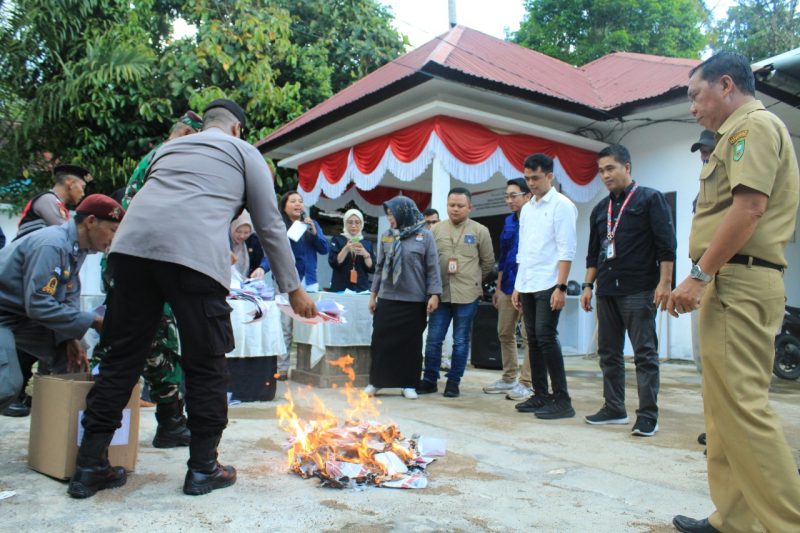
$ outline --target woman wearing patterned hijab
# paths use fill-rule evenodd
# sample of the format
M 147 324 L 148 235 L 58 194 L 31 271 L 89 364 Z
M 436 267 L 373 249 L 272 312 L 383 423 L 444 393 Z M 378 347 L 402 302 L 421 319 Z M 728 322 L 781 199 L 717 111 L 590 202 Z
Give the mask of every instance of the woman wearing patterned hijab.
M 382 236 L 378 245 L 378 256 L 369 304 L 370 311 L 374 313 L 371 352 L 370 384 L 364 390 L 372 396 L 381 388 L 401 388 L 404 398 L 417 399 L 416 387 L 419 382 L 422 365 L 422 335 L 426 325 L 426 315 L 437 309 L 442 288 L 438 254 L 433 236 L 425 227 L 424 219 L 412 200 L 406 197 L 398 196 L 383 205 L 391 226 Z

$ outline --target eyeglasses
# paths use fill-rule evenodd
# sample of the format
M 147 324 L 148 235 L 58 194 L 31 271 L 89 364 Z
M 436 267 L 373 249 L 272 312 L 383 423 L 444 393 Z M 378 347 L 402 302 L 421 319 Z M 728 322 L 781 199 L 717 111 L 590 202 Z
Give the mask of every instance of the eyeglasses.
M 515 192 L 517 193 L 513 193 L 505 194 L 504 197 L 507 200 L 524 196 L 528 193 L 520 192 Z

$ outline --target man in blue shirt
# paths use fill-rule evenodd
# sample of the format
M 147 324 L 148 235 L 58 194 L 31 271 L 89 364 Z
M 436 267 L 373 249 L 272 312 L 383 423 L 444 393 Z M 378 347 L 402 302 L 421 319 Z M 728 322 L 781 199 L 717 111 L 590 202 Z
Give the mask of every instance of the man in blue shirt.
M 519 370 L 516 329 L 522 315 L 513 305 L 511 299 L 518 268 L 517 255 L 519 240 L 519 214 L 522 206 L 530 200 L 530 190 L 524 178 L 515 178 L 508 181 L 505 194 L 505 202 L 511 212 L 505 220 L 503 229 L 499 239 L 498 275 L 495 292 L 493 296 L 493 304 L 498 311 L 497 332 L 501 347 L 503 374 L 501 378 L 482 389 L 487 394 L 506 394 L 506 398 L 512 400 L 525 400 L 533 394 L 527 341 L 523 324 L 522 337 L 526 355 L 523 362 L 521 374 L 517 382 Z

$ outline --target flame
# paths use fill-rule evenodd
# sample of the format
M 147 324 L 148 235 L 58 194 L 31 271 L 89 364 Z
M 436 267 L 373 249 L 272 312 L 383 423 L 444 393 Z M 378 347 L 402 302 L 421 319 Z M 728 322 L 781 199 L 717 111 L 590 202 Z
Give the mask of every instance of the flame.
M 314 416 L 310 421 L 298 416 L 295 401 L 289 389 L 285 395 L 286 403 L 276 407 L 280 427 L 290 435 L 286 445 L 289 470 L 303 478 L 318 477 L 331 486 L 342 487 L 352 480 L 379 484 L 385 481 L 403 477 L 410 468 L 416 467 L 419 457 L 413 440 L 405 440 L 395 424 L 382 424 L 374 421 L 380 416 L 376 400 L 360 390 L 354 388 L 355 373 L 352 368 L 354 360 L 349 354 L 329 363 L 340 368 L 349 378 L 341 390 L 348 403 L 343 420 L 337 416 L 314 394 L 311 398 Z
M 334 361 L 327 361 L 327 363 L 333 366 L 340 368 L 342 372 L 346 374 L 351 383 L 355 381 L 355 373 L 351 366 L 354 361 L 353 357 L 349 355 L 345 355 Z

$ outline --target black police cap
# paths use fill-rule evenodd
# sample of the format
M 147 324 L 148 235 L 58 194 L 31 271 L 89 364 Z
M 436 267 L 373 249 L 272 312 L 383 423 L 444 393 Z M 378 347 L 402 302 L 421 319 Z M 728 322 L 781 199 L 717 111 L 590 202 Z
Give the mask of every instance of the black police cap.
M 228 99 L 215 99 L 204 108 L 203 114 L 207 113 L 210 109 L 217 108 L 223 108 L 233 114 L 241 124 L 243 130 L 246 124 L 246 118 L 245 113 L 239 105 L 233 101 Z
M 64 164 L 54 167 L 54 173 L 56 174 L 63 173 L 73 175 L 78 177 L 88 183 L 88 182 L 92 181 L 92 177 L 88 169 L 85 168 L 78 165 L 68 164 Z

